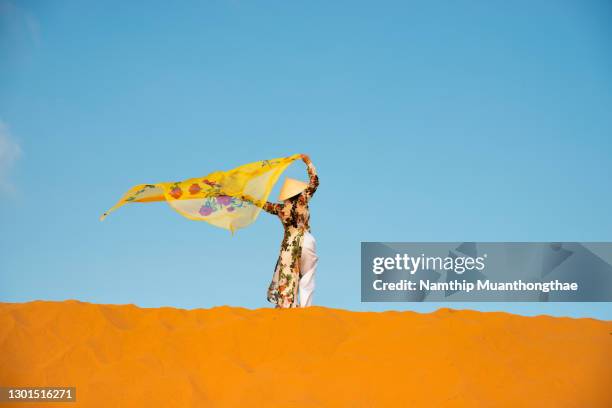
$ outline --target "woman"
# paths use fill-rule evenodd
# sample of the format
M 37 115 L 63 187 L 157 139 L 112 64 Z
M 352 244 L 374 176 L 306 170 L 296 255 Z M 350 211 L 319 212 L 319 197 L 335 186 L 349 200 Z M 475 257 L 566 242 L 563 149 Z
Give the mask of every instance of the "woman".
M 310 231 L 309 221 L 310 217 L 308 203 L 320 183 L 314 166 L 307 155 L 301 154 L 302 159 L 306 165 L 309 176 L 308 184 L 287 177 L 279 195 L 279 200 L 283 203 L 273 203 L 267 202 L 259 207 L 269 213 L 279 217 L 284 227 L 284 235 L 271 284 L 268 289 L 267 299 L 278 308 L 289 308 L 298 307 L 298 287 L 299 289 L 299 306 L 304 307 L 311 305 L 315 282 L 314 277 L 318 259 L 315 240 Z M 253 201 L 247 196 L 242 196 L 242 200 Z

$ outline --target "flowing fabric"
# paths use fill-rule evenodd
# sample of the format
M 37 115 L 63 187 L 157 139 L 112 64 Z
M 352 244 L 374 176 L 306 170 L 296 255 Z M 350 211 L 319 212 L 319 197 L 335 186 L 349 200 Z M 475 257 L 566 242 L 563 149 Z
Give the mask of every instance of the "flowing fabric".
M 279 177 L 290 164 L 301 156 L 297 154 L 287 157 L 260 161 L 244 165 L 228 171 L 218 171 L 202 177 L 175 182 L 165 182 L 153 184 L 143 184 L 132 187 L 115 205 L 101 216 L 101 221 L 113 211 L 126 204 L 165 201 L 175 210 L 182 215 L 192 220 L 205 221 L 218 227 L 227 229 L 233 232 L 254 222 L 272 190 Z

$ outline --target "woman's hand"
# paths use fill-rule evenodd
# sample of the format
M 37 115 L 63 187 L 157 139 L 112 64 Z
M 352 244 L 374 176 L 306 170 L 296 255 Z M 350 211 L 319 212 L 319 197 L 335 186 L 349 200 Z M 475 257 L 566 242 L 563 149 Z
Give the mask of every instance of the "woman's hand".
M 301 156 L 302 160 L 306 163 L 310 162 L 310 157 L 306 154 L 301 154 Z

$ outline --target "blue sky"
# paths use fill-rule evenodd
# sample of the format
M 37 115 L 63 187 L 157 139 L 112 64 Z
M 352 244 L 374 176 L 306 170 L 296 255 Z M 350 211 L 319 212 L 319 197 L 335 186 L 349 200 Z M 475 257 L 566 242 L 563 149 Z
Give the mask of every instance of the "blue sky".
M 320 259 L 315 304 L 355 310 L 409 309 L 429 312 L 441 306 L 612 319 L 609 304 L 360 304 L 360 241 L 611 241 L 610 191 L 612 132 L 612 4 L 602 1 L 245 2 L 241 1 L 148 2 L 34 1 L 0 1 L 0 301 L 73 298 L 100 303 L 134 303 L 141 306 L 211 307 L 225 304 L 248 307 L 268 307 L 265 296 L 282 235 L 279 221 L 263 213 L 255 224 L 232 237 L 229 232 L 183 218 L 163 203 L 123 207 L 101 224 L 97 218 L 134 184 L 190 178 L 253 161 L 305 152 L 311 156 L 320 173 L 321 186 L 311 204 L 313 233 L 316 237 Z M 302 163 L 291 166 L 287 176 L 306 177 Z

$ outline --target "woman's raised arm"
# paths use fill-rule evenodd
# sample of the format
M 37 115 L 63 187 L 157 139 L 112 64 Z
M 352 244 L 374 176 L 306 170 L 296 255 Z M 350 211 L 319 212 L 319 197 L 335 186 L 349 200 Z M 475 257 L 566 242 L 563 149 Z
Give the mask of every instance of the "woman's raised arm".
M 274 215 L 278 215 L 282 207 L 282 204 L 276 203 L 266 202 L 262 204 L 261 202 L 252 197 L 248 195 L 242 195 L 237 198 L 250 203 L 261 208 L 265 211 L 269 213 Z
M 319 179 L 315 167 L 307 154 L 302 154 L 302 159 L 307 166 L 307 170 L 309 177 L 309 185 L 302 193 L 306 200 L 309 200 L 316 191 L 319 184 Z

